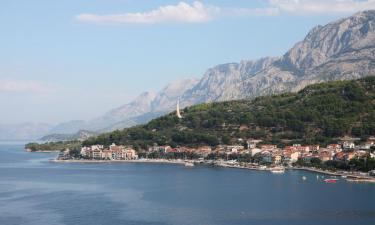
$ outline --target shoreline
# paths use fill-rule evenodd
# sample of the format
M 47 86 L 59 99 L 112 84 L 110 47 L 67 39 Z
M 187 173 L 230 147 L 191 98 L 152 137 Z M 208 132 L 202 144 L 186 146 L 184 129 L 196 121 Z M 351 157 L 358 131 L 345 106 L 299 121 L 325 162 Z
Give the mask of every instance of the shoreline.
M 180 161 L 176 160 L 172 160 L 156 159 L 138 160 L 64 160 L 52 159 L 49 161 L 56 163 L 154 163 L 173 164 L 185 164 L 185 161 L 181 160 Z
M 65 160 L 51 159 L 50 162 L 59 163 L 143 163 L 166 164 L 172 164 L 183 165 L 187 162 L 191 162 L 199 164 L 208 165 L 207 163 L 203 162 L 197 162 L 193 160 L 177 160 L 155 159 L 119 160 Z M 332 172 L 334 171 L 327 171 L 315 168 L 303 167 L 286 167 L 285 170 L 299 170 L 317 173 L 332 176 L 344 178 L 345 177 L 348 182 L 360 182 L 375 183 L 375 177 L 367 176 L 369 175 L 352 174 L 348 172 L 342 171 Z M 266 171 L 268 172 L 272 169 L 269 167 L 265 168 L 258 166 L 252 166 L 252 167 L 236 165 L 232 165 L 219 163 L 214 165 L 218 167 L 239 169 L 243 169 L 259 171 Z

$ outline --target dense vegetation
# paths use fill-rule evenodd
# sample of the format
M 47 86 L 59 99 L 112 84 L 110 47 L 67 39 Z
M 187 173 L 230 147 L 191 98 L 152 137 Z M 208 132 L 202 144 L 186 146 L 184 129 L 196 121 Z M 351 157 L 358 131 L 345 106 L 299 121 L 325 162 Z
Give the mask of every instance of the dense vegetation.
M 261 97 L 250 100 L 233 101 L 203 104 L 188 107 L 183 110 L 183 118 L 179 119 L 172 113 L 153 120 L 147 124 L 100 135 L 95 138 L 88 139 L 82 144 L 87 145 L 98 143 L 108 145 L 112 143 L 133 145 L 137 148 L 144 148 L 155 143 L 161 145 L 167 144 L 173 146 L 183 145 L 187 146 L 196 145 L 206 145 L 215 146 L 219 144 L 231 144 L 241 138 L 259 138 L 271 143 L 283 145 L 290 142 L 326 144 L 341 136 L 348 135 L 364 138 L 375 133 L 375 77 L 371 76 L 366 78 L 353 81 L 333 81 L 309 86 L 296 93 L 287 93 L 278 95 Z
M 25 148 L 28 149 L 30 149 L 32 151 L 61 151 L 67 149 L 65 148 L 69 148 L 71 150 L 75 150 L 80 148 L 81 146 L 81 142 L 79 141 L 64 141 L 66 142 L 61 141 L 60 142 L 56 142 L 38 143 L 30 143 L 26 144 Z

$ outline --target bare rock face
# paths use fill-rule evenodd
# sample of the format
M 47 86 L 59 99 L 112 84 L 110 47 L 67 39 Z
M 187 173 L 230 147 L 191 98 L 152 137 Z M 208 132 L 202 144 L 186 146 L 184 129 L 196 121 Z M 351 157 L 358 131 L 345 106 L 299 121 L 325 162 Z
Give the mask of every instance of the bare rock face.
M 210 69 L 206 73 L 199 83 L 190 90 L 184 93 L 183 98 L 185 105 L 189 105 L 198 103 L 239 99 L 257 97 L 255 96 L 274 94 L 289 91 L 297 91 L 310 84 L 331 80 L 335 80 L 356 79 L 364 76 L 375 75 L 375 11 L 371 10 L 358 13 L 350 17 L 333 22 L 326 25 L 313 28 L 303 40 L 299 42 L 283 56 L 279 58 L 264 58 L 253 61 L 243 61 L 239 63 L 233 63 L 220 65 Z
M 233 63 L 218 65 L 208 70 L 200 81 L 191 89 L 182 94 L 182 105 L 190 105 L 205 102 L 223 101 L 243 98 L 246 87 L 244 80 L 255 76 L 259 72 L 267 68 L 279 58 L 275 58 L 267 57 L 268 58 L 263 58 L 253 61 L 243 61 L 239 63 Z
M 197 84 L 199 80 L 194 78 L 190 79 L 185 79 L 176 81 L 169 84 L 159 92 L 158 92 L 156 96 L 152 102 L 151 107 L 153 112 L 167 112 L 171 111 L 175 109 L 177 100 L 180 98 L 183 93 L 189 90 Z

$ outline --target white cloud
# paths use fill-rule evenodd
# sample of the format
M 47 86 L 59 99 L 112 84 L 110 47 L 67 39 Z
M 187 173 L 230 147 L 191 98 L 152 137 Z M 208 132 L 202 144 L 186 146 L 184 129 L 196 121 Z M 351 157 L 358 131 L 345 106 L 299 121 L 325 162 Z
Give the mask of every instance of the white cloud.
M 100 15 L 96 14 L 81 14 L 75 17 L 80 21 L 100 23 L 126 23 L 147 24 L 151 24 L 165 22 L 175 22 L 196 23 L 205 22 L 213 20 L 220 10 L 218 7 L 212 6 L 206 6 L 202 3 L 197 1 L 191 4 L 181 2 L 176 5 L 171 5 L 161 6 L 154 10 L 147 12 L 142 12 L 119 14 Z
M 270 6 L 278 9 L 282 12 L 296 14 L 312 14 L 333 13 L 349 13 L 371 9 L 375 9 L 375 0 L 270 0 Z
M 78 21 L 104 24 L 108 23 L 121 24 L 153 24 L 167 22 L 194 23 L 202 23 L 212 21 L 220 18 L 231 17 L 268 16 L 273 16 L 281 14 L 311 14 L 334 13 L 351 13 L 364 10 L 375 9 L 375 0 L 268 0 L 268 6 L 261 8 L 227 8 L 211 5 L 206 5 L 199 1 L 196 1 L 191 4 L 183 2 L 173 5 L 160 6 L 159 8 L 146 12 L 141 12 L 118 14 L 80 14 L 75 17 Z
M 19 80 L 5 79 L 1 79 L 0 82 L 0 92 L 21 92 L 42 93 L 48 93 L 52 92 L 57 88 L 50 84 L 41 83 L 35 81 Z

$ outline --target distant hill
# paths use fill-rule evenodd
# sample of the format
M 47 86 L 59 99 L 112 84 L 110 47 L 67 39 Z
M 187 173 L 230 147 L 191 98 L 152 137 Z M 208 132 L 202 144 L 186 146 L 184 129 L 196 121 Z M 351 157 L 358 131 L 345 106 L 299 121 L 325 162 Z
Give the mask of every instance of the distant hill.
M 97 136 L 99 134 L 91 131 L 81 130 L 74 134 L 52 134 L 44 136 L 41 138 L 40 139 L 41 141 L 46 142 L 51 142 L 70 141 L 76 140 L 80 141 L 83 141 L 91 137 Z
M 232 144 L 239 138 L 260 138 L 267 142 L 280 144 L 289 142 L 310 143 L 327 143 L 346 135 L 365 138 L 369 135 L 375 135 L 375 76 L 370 76 L 359 80 L 349 81 L 333 81 L 311 85 L 296 93 L 285 93 L 277 95 L 258 97 L 252 100 L 242 100 L 200 104 L 186 108 L 182 111 L 183 119 L 178 119 L 174 112 L 150 121 L 145 125 L 137 126 L 100 135 L 94 138 L 90 138 L 84 142 L 84 146 L 97 143 L 107 145 L 114 142 L 118 144 L 131 144 L 137 147 L 145 148 L 156 143 L 160 145 L 168 144 L 172 146 L 183 145 L 208 145 L 215 146 L 219 144 Z
M 0 124 L 0 140 L 36 140 L 40 138 L 42 136 L 49 132 L 52 127 L 53 126 L 48 124 L 42 123 L 21 123 L 19 124 Z

